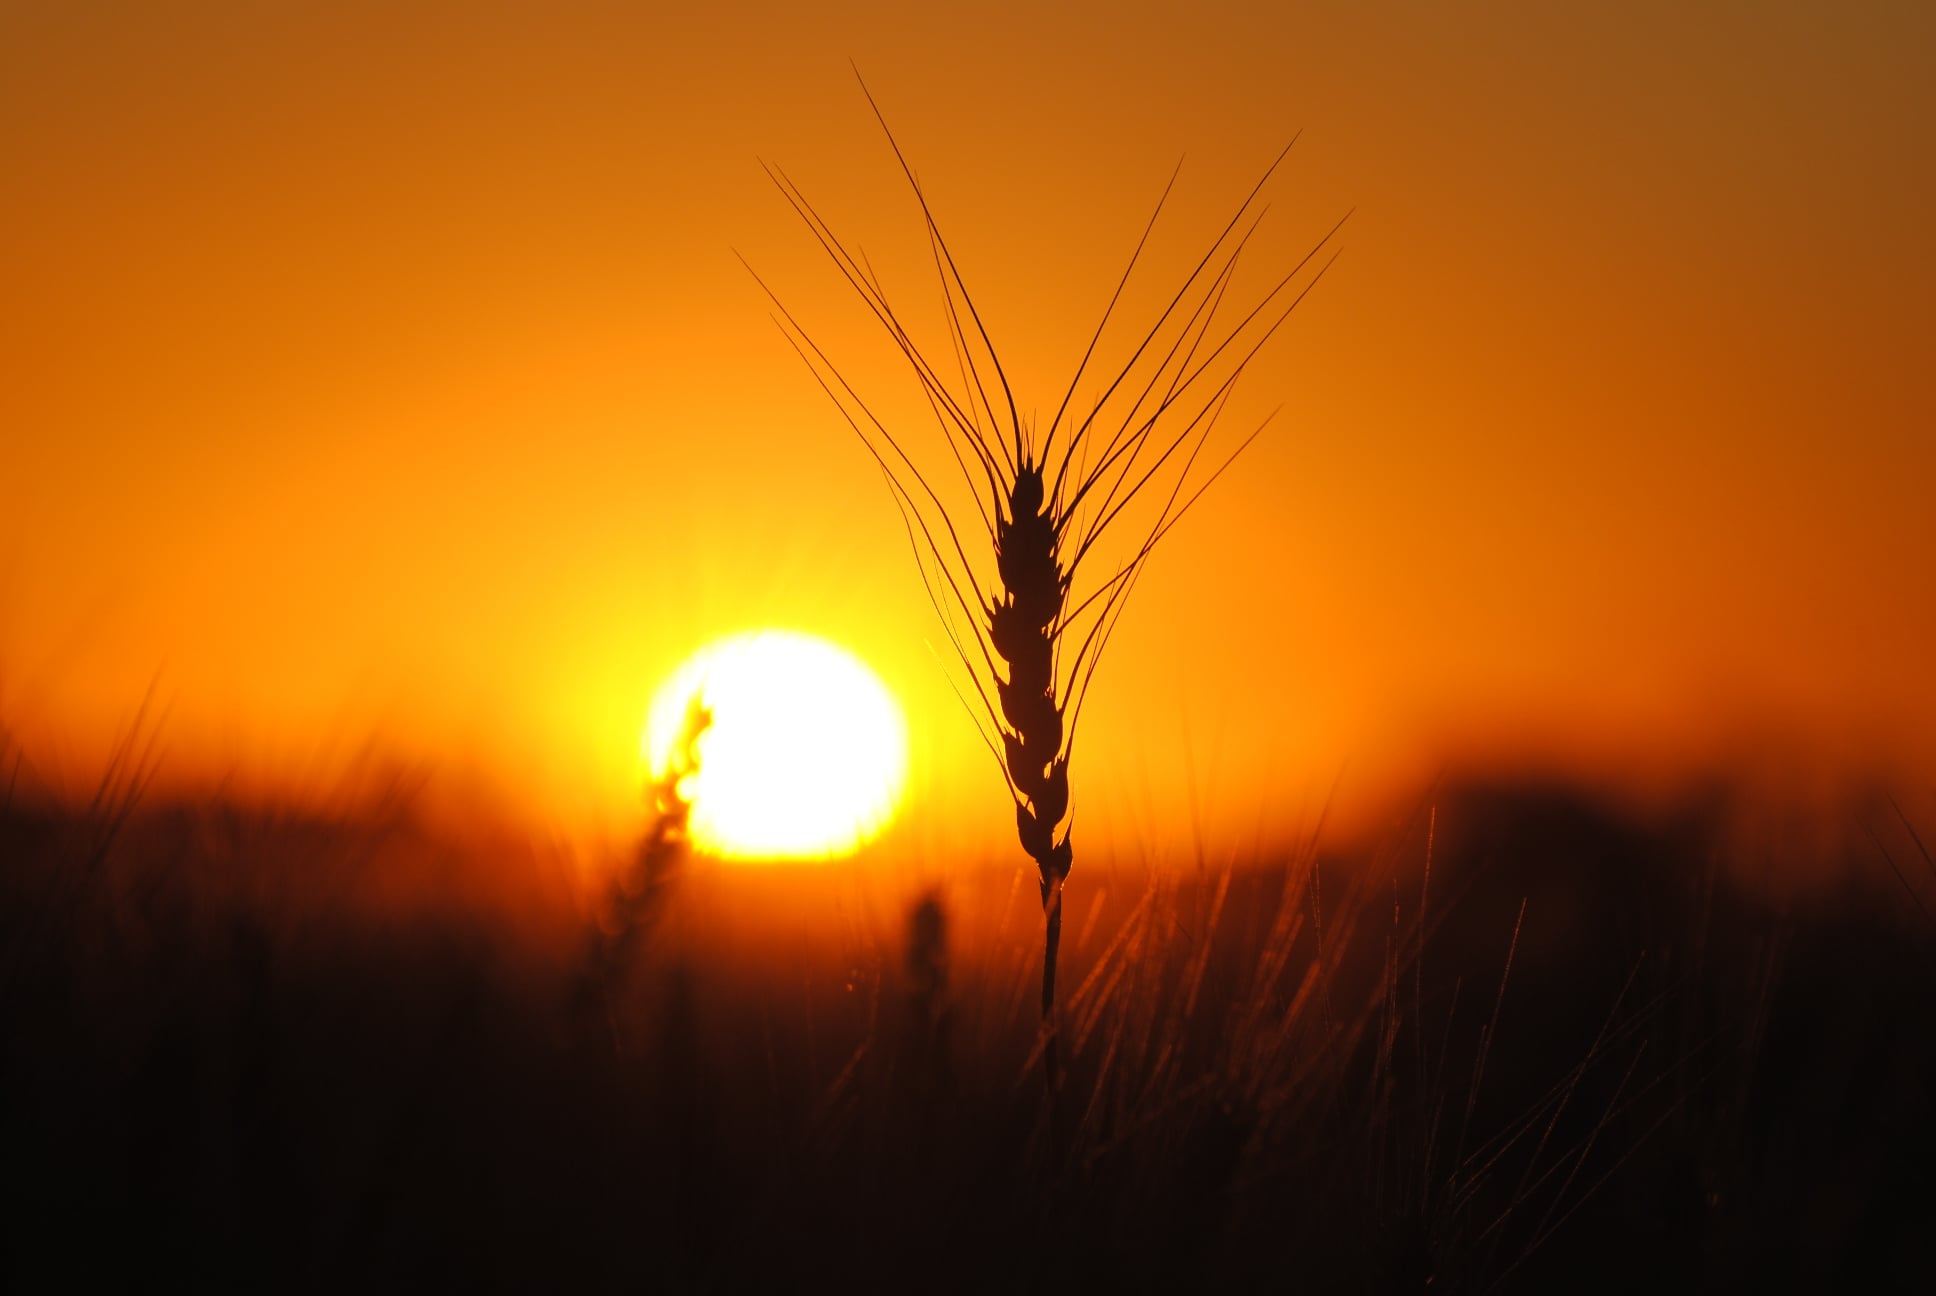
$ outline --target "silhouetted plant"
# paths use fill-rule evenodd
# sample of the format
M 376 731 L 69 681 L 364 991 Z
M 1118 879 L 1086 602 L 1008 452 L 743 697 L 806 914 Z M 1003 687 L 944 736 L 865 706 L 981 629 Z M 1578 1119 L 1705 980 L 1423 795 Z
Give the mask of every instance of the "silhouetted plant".
M 952 1029 L 952 1015 L 947 1003 L 948 986 L 947 911 L 939 894 L 930 892 L 922 897 L 909 912 L 906 968 L 909 984 L 909 1056 L 915 1088 L 932 1095 L 952 1086 L 952 1062 L 949 1039 Z
M 699 769 L 698 741 L 712 723 L 711 713 L 697 694 L 690 700 L 683 723 L 664 768 L 650 787 L 654 814 L 631 862 L 610 887 L 597 911 L 584 989 L 602 1004 L 610 1023 L 612 994 L 631 963 L 637 945 L 653 924 L 689 847 L 690 804 L 680 785 Z
M 1047 430 L 1029 427 L 1019 415 L 1007 375 L 916 176 L 869 93 L 868 99 L 921 209 L 944 299 L 959 389 L 953 388 L 907 330 L 864 257 L 849 250 L 782 169 L 767 172 L 908 361 L 932 410 L 979 515 L 996 567 L 991 578 L 929 477 L 768 286 L 784 332 L 879 466 L 900 509 L 924 584 L 980 705 L 962 696 L 1012 795 L 1020 844 L 1038 868 L 1045 927 L 1041 1012 L 1048 1035 L 1044 1054 L 1052 1085 L 1056 1063 L 1053 1028 L 1062 892 L 1072 864 L 1069 773 L 1081 711 L 1096 669 L 1140 574 L 1158 543 L 1271 420 L 1262 422 L 1207 470 L 1199 464 L 1239 376 L 1331 264 L 1303 274 L 1344 222 L 1340 220 L 1231 327 L 1217 324 L 1238 261 L 1263 214 L 1243 222 L 1290 147 L 1278 154 L 1084 418 L 1070 410 L 1079 384 L 1175 181 L 1173 171 Z M 1147 489 L 1163 499 L 1125 559 L 1092 587 L 1077 586 L 1099 542 Z

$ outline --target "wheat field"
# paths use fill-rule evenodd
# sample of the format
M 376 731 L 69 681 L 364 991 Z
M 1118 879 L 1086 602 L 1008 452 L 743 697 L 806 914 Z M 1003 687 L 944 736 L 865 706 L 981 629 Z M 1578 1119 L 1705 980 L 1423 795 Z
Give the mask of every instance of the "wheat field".
M 1851 834 L 1844 882 L 1796 896 L 1744 881 L 1737 808 L 1718 798 L 1644 821 L 1560 786 L 1445 786 L 1362 847 L 1300 843 L 1252 858 L 1097 862 L 1064 939 L 1063 1083 L 1046 1097 L 1039 1076 L 1035 879 L 1006 862 L 947 861 L 946 879 L 872 862 L 762 878 L 701 858 L 657 859 L 648 894 L 619 859 L 595 869 L 559 848 L 440 840 L 401 795 L 388 813 L 328 816 L 222 804 L 142 802 L 131 785 L 75 809 L 16 794 L 0 822 L 7 1070 L 4 1265 L 13 1289 L 164 1280 L 261 1288 L 447 1285 L 519 1289 L 710 1290 L 810 1286 L 954 1290 L 1298 1287 L 1373 1291 L 1910 1286 L 1927 1266 L 1936 936 L 1911 901 L 1936 891 L 1905 814 Z M 610 959 L 603 897 L 629 885 L 638 937 Z

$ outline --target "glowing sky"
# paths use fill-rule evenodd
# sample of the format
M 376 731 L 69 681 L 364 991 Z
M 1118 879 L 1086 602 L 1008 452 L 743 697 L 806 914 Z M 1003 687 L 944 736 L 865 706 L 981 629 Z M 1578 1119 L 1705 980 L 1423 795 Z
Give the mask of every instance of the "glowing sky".
M 1454 754 L 1653 770 L 1788 741 L 1833 760 L 1931 760 L 1936 723 L 1936 244 L 1936 11 L 1926 4 L 1753 4 L 407 5 L 12 4 L 0 11 L 0 438 L 0 715 L 40 763 L 81 777 L 156 680 L 178 771 L 311 778 L 374 732 L 430 758 L 471 760 L 560 819 L 618 817 L 636 807 L 639 734 L 655 684 L 710 637 L 775 624 L 829 637 L 866 658 L 907 702 L 915 803 L 1004 832 L 998 783 L 924 643 L 934 627 L 880 480 L 774 328 L 737 248 L 889 410 L 926 419 L 904 372 L 758 166 L 778 161 L 916 306 L 933 302 L 919 220 L 847 66 L 858 63 L 920 171 L 1028 408 L 1052 406 L 1152 202 L 1179 156 L 1184 172 L 1128 318 L 1175 284 L 1270 156 L 1301 127 L 1250 270 L 1282 266 L 1349 207 L 1344 258 L 1248 377 L 1232 415 L 1282 417 L 1153 565 L 1100 677 L 1077 822 L 1137 833 L 1196 798 L 1233 833 L 1321 796 L 1339 768 L 1409 777 Z

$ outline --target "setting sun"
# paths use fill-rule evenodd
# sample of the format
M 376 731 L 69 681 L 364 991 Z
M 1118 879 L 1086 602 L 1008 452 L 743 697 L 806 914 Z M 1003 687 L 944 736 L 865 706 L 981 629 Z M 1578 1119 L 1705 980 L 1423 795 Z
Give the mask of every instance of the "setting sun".
M 874 673 L 850 653 L 821 639 L 791 631 L 762 631 L 717 641 L 690 658 L 656 693 L 648 722 L 644 753 L 655 775 L 668 767 L 694 701 L 710 711 L 710 722 L 697 741 L 698 769 L 681 783 L 691 807 L 690 833 L 697 848 L 709 853 L 736 859 L 825 858 L 849 853 L 877 835 L 893 817 L 906 776 L 907 738 L 900 706 Z

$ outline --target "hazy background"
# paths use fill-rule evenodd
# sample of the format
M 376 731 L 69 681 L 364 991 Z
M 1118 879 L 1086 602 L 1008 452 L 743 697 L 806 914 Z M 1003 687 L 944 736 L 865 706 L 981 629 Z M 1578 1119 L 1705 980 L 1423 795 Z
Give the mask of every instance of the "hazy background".
M 1343 259 L 1245 380 L 1232 427 L 1286 406 L 1272 430 L 1156 559 L 1103 669 L 1077 775 L 1077 832 L 1152 846 L 1197 819 L 1231 842 L 1309 815 L 1337 777 L 1367 796 L 1463 761 L 1653 783 L 1736 758 L 1785 772 L 1936 771 L 1936 378 L 1936 11 L 1924 3 L 1082 5 L 746 5 L 0 4 L 0 463 L 0 719 L 45 778 L 83 788 L 153 682 L 173 778 L 324 787 L 372 738 L 415 761 L 469 770 L 548 823 L 623 828 L 638 811 L 638 741 L 653 686 L 709 637 L 774 624 L 826 635 L 866 657 L 906 701 L 915 733 L 916 835 L 1006 834 L 996 780 L 925 644 L 934 627 L 881 481 L 777 332 L 733 249 L 747 255 L 866 392 L 909 421 L 923 408 L 904 370 L 758 166 L 781 163 L 929 325 L 937 320 L 918 217 L 847 65 L 857 62 L 920 171 L 1027 408 L 1050 412 L 1154 198 L 1180 155 L 1186 166 L 1126 322 L 1148 319 L 1282 142 L 1302 128 L 1249 268 L 1253 288 L 1353 206 Z

